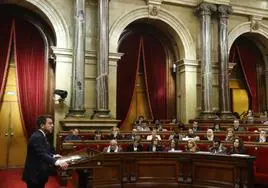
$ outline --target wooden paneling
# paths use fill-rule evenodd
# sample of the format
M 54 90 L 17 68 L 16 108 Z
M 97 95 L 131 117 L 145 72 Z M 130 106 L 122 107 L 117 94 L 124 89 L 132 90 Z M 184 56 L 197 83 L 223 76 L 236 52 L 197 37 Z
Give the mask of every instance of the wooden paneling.
M 107 153 L 99 154 L 95 157 L 82 164 L 74 165 L 69 167 L 70 169 L 74 169 L 83 167 L 85 169 L 91 169 L 93 176 L 92 187 L 122 187 L 133 188 L 135 187 L 146 188 L 150 187 L 155 188 L 192 187 L 217 188 L 242 186 L 251 187 L 254 180 L 253 175 L 253 162 L 256 157 L 244 157 L 226 156 L 209 154 L 187 153 L 179 153 L 163 152 L 159 153 L 143 152 L 141 153 Z M 98 161 L 102 161 L 101 165 L 92 166 L 95 160 L 96 165 Z

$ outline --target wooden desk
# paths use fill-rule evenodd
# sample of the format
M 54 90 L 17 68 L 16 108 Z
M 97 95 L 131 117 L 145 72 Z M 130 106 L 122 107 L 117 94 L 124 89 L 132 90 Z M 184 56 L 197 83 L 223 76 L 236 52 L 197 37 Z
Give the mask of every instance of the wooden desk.
M 88 180 L 89 187 L 99 188 L 97 187 L 114 188 L 121 187 L 128 188 L 145 187 L 162 188 L 185 187 L 249 187 L 249 188 L 253 186 L 254 179 L 253 172 L 253 162 L 256 157 L 240 157 L 195 153 L 184 153 L 186 152 L 176 153 L 167 152 L 155 153 L 143 152 L 141 153 L 110 153 L 100 154 L 85 163 L 70 166 L 69 171 L 76 170 L 80 170 L 79 174 L 84 177 L 79 179 Z M 81 187 L 85 186 L 85 182 L 81 183 Z M 81 173 L 83 170 L 87 173 Z

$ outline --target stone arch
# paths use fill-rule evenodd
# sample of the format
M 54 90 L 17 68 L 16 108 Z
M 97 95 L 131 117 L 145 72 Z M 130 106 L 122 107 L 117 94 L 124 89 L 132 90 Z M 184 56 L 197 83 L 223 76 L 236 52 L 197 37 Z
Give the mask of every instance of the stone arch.
M 69 29 L 64 19 L 54 7 L 51 3 L 51 2 L 46 1 L 34 0 L 26 0 L 18 2 L 19 1 L 13 0 L 9 0 L 11 1 L 5 1 L 2 3 L 14 4 L 22 7 L 26 7 L 30 9 L 31 10 L 35 9 L 34 12 L 36 12 L 41 16 L 47 18 L 43 18 L 49 21 L 52 28 L 55 33 L 56 39 L 56 47 L 59 48 L 70 48 L 71 46 Z M 37 7 L 37 11 L 36 10 Z
M 232 45 L 237 38 L 242 35 L 246 33 L 252 33 L 259 34 L 266 38 L 268 41 L 268 26 L 264 25 L 265 24 L 260 24 L 260 28 L 256 30 L 253 30 L 251 26 L 251 22 L 246 22 L 238 25 L 231 30 L 228 35 L 228 53 L 230 50 Z
M 263 55 L 263 59 L 265 64 L 265 75 L 266 95 L 266 105 L 268 105 L 268 76 L 267 72 L 268 66 L 268 56 L 266 55 L 268 50 L 268 26 L 263 24 L 260 24 L 258 29 L 257 30 L 253 30 L 251 23 L 252 22 L 244 22 L 246 23 L 242 23 L 233 28 L 229 33 L 228 38 L 228 52 L 230 52 L 232 46 L 236 39 L 240 36 L 247 33 L 252 34 L 258 34 L 260 38 L 264 39 L 261 44 L 253 40 L 253 41 L 259 49 Z
M 183 24 L 181 20 L 179 20 L 168 12 L 166 10 L 160 9 L 157 16 L 155 17 L 149 17 L 148 9 L 147 5 L 142 7 L 138 8 L 131 11 L 123 15 L 116 20 L 112 25 L 110 29 L 109 39 L 110 39 L 109 51 L 112 52 L 117 52 L 118 43 L 120 36 L 123 31 L 128 25 L 134 21 L 144 18 L 150 18 L 162 21 L 173 29 L 175 34 L 174 39 L 179 38 L 179 40 L 177 40 L 177 44 L 181 44 L 182 45 L 178 46 L 178 51 L 180 52 L 180 59 L 184 58 L 190 60 L 195 60 L 196 58 L 196 49 L 195 44 L 188 28 Z

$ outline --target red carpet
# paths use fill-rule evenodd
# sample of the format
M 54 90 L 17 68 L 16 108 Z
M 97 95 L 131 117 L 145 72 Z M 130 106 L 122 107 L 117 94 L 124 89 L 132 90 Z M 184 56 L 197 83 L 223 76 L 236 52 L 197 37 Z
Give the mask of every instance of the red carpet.
M 26 188 L 26 184 L 21 180 L 22 173 L 22 169 L 9 169 L 5 170 L 0 170 L 0 188 Z M 45 188 L 60 188 L 60 186 L 57 181 L 56 177 L 52 176 L 49 179 L 48 183 L 46 184 Z M 71 181 L 70 181 L 66 187 L 67 188 L 73 188 L 75 187 Z

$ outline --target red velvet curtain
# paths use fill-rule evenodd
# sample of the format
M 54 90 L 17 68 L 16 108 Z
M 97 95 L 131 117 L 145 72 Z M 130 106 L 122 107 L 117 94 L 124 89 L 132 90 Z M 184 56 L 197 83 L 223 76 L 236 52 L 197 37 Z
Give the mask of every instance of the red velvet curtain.
M 140 57 L 140 53 L 141 45 L 140 36 L 136 34 L 132 34 L 123 39 L 122 40 L 120 44 L 119 51 L 120 52 L 124 53 L 124 56 L 118 61 L 117 74 L 117 119 L 121 119 L 120 125 L 122 125 L 124 121 L 127 116 L 133 95 L 135 86 L 136 75 L 137 75 L 139 65 Z
M 17 19 L 15 24 L 14 47 L 14 53 L 16 65 L 17 77 L 17 82 L 19 94 L 19 99 L 21 115 L 22 120 L 26 133 L 28 137 L 36 130 L 36 118 L 45 112 L 45 108 L 44 100 L 45 102 L 44 87 L 44 67 L 45 69 L 44 60 L 44 42 L 40 34 L 36 28 L 31 24 L 23 20 Z
M 241 66 L 242 72 L 244 76 L 244 79 L 246 83 L 249 94 L 251 98 L 251 103 L 253 111 L 258 111 L 257 87 L 257 75 L 256 64 L 259 60 L 258 56 L 260 56 L 261 55 L 256 46 L 255 44 L 250 41 L 244 38 L 239 38 L 232 47 L 231 50 L 230 55 L 230 59 L 231 61 L 237 59 L 238 59 Z
M 6 81 L 8 66 L 10 54 L 12 43 L 12 35 L 13 29 L 12 18 L 5 15 L 0 14 L 0 50 L 1 48 L 0 53 L 0 101 L 1 101 L 3 94 Z
M 149 35 L 143 35 L 143 55 L 145 75 L 146 87 L 148 94 L 149 102 L 149 106 L 152 112 L 153 118 L 162 119 L 167 119 L 167 108 L 166 77 L 166 56 L 165 51 L 161 43 L 156 39 Z

